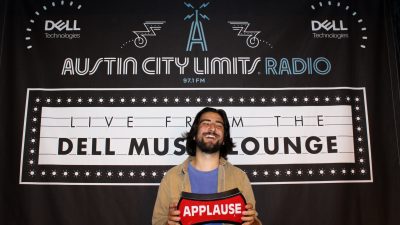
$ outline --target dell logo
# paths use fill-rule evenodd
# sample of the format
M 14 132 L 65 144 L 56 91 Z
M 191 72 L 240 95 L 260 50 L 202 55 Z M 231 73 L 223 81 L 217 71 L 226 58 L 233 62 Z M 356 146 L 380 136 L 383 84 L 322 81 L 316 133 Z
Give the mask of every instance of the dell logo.
M 64 20 L 66 21 L 60 20 L 56 22 L 50 20 L 46 20 L 45 23 L 45 31 L 50 31 L 56 29 L 59 31 L 64 31 L 62 30 L 69 31 L 79 31 L 80 29 L 77 25 L 77 20 Z
M 333 30 L 331 31 L 346 31 L 349 29 L 345 27 L 344 27 L 342 19 L 341 21 L 340 19 L 338 24 L 337 25 L 337 21 L 334 20 L 330 21 L 326 20 L 322 22 L 322 23 L 316 20 L 312 20 L 311 23 L 312 31 L 318 31 L 322 29 L 323 29 L 327 31 Z

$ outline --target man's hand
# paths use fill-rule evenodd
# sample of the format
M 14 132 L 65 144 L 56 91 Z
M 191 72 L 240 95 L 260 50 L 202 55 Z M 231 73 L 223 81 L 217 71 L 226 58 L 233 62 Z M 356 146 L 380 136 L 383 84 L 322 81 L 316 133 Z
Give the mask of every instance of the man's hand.
M 241 218 L 244 223 L 242 224 L 244 225 L 248 225 L 259 224 L 254 222 L 256 222 L 256 219 L 257 213 L 255 209 L 253 209 L 253 205 L 250 203 L 249 203 L 245 206 L 246 210 L 247 211 L 243 211 L 243 216 Z
M 179 216 L 181 211 L 177 210 L 177 203 L 171 203 L 169 207 L 169 211 L 167 225 L 179 225 L 179 222 L 181 218 Z

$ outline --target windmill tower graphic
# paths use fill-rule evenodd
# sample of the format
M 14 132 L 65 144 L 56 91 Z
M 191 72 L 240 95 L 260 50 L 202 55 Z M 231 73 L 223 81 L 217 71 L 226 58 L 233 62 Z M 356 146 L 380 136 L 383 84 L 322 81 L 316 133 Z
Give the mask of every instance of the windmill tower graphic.
M 210 20 L 206 15 L 199 12 L 202 9 L 206 8 L 209 4 L 209 2 L 205 3 L 202 4 L 198 9 L 194 8 L 192 4 L 184 2 L 185 6 L 194 10 L 195 11 L 191 14 L 187 15 L 184 19 L 185 21 L 190 19 L 194 16 L 194 20 L 192 21 L 189 35 L 187 44 L 186 51 L 192 51 L 192 49 L 193 45 L 197 44 L 201 46 L 203 52 L 204 51 L 208 51 L 207 49 L 207 45 L 205 37 L 204 32 L 203 26 L 201 21 L 200 18 L 204 20 Z

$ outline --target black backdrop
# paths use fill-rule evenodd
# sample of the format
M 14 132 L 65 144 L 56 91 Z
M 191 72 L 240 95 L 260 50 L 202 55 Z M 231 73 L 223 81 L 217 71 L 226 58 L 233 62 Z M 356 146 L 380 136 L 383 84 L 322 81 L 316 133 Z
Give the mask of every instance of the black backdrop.
M 353 20 L 353 16 L 335 5 L 341 1 L 330 1 L 333 6 L 328 6 L 328 1 L 321 1 L 324 6 L 319 7 L 319 1 L 212 1 L 203 11 L 211 19 L 203 21 L 209 51 L 205 52 L 195 45 L 193 51 L 185 51 L 190 22 L 183 19 L 192 12 L 182 1 L 73 1 L 73 8 L 61 6 L 61 1 L 54 1 L 57 5 L 52 7 L 52 1 L 33 1 L 6 1 L 2 2 L 1 74 L 1 138 L 0 143 L 1 187 L 0 212 L 4 224 L 149 224 L 158 186 L 84 185 L 20 184 L 21 154 L 23 139 L 26 97 L 28 88 L 67 88 L 71 89 L 84 88 L 128 89 L 145 88 L 249 88 L 366 87 L 367 107 L 373 182 L 309 183 L 253 185 L 260 217 L 264 224 L 399 224 L 400 181 L 398 128 L 399 104 L 398 74 L 395 49 L 399 39 L 393 29 L 393 2 L 383 1 L 342 1 L 342 8 L 348 3 L 364 21 Z M 290 58 L 324 57 L 330 60 L 332 67 L 327 75 L 287 75 L 266 75 L 264 70 L 257 74 L 208 74 L 197 76 L 190 72 L 180 76 L 176 70 L 170 74 L 150 75 L 140 72 L 136 75 L 107 75 L 103 66 L 92 75 L 61 75 L 65 58 L 89 58 L 94 61 L 102 57 L 134 57 L 140 62 L 151 56 L 192 57 L 270 57 L 275 59 Z M 313 38 L 310 24 L 311 20 L 323 21 L 325 19 L 344 21 L 350 37 L 340 40 L 325 38 Z M 43 24 L 45 20 L 77 20 L 81 30 L 71 31 L 80 35 L 78 39 L 46 38 Z M 246 37 L 239 37 L 227 21 L 235 20 L 251 22 L 249 30 L 261 31 L 258 37 L 263 41 L 257 48 L 247 48 L 245 41 Z M 154 36 L 147 36 L 148 45 L 143 48 L 136 48 L 132 42 L 123 44 L 135 38 L 131 30 L 144 31 L 143 21 L 167 21 Z M 197 77 L 206 78 L 204 83 L 188 83 L 183 80 Z M 361 38 L 363 26 L 367 27 L 367 40 Z M 197 7 L 208 1 L 190 1 Z M 67 32 L 54 30 L 48 33 L 61 34 Z M 36 22 L 29 22 L 34 17 Z

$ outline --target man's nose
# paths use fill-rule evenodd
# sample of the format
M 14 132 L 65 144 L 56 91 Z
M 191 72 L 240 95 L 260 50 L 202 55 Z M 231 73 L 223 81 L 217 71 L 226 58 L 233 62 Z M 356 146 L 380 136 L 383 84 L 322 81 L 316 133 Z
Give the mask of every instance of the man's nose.
M 215 131 L 216 127 L 214 123 L 211 123 L 209 126 L 209 130 L 211 131 Z

